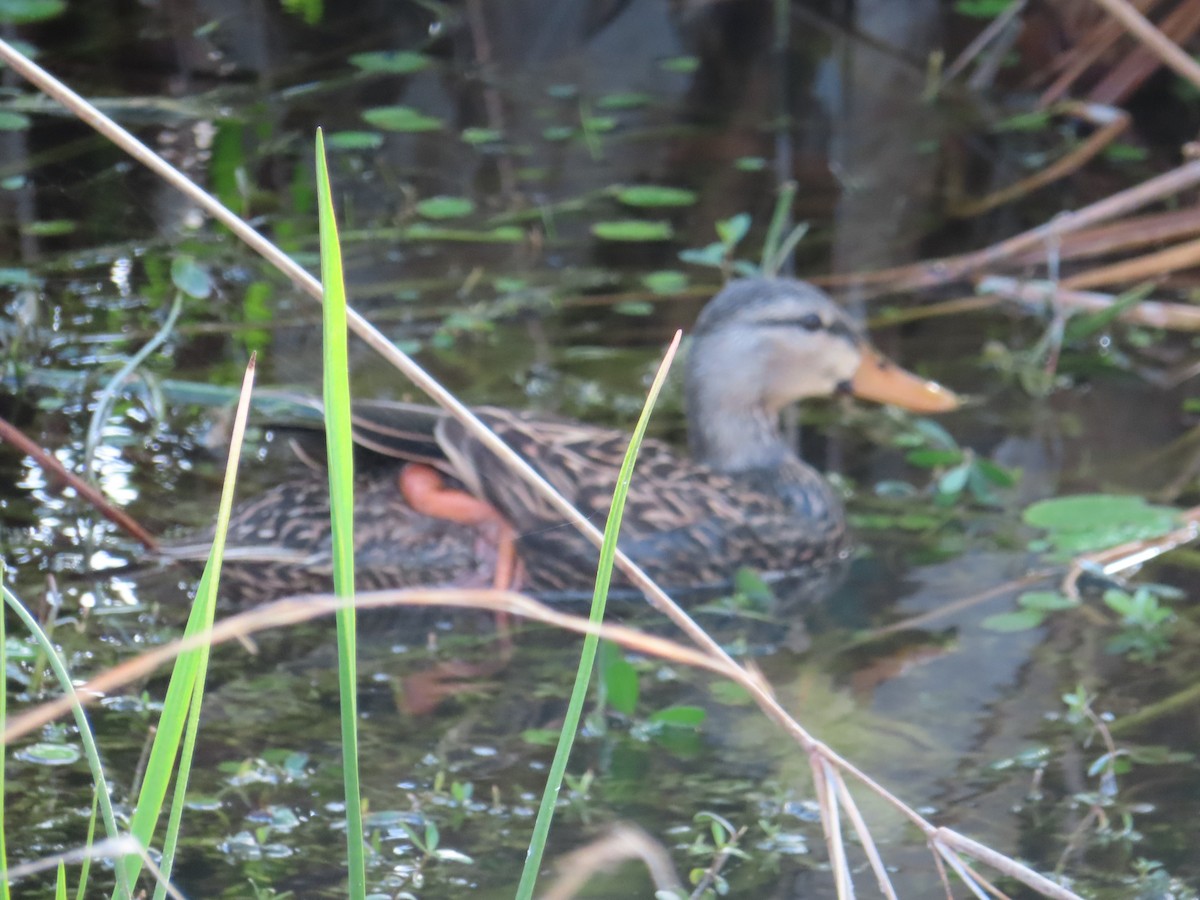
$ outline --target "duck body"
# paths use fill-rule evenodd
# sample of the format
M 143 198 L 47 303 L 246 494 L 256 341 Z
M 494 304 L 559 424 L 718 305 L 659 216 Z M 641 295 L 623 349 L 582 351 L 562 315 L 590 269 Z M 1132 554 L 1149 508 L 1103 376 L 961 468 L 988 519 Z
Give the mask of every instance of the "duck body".
M 751 279 L 732 282 L 707 305 L 697 321 L 686 365 L 685 382 L 691 456 L 655 439 L 642 442 L 621 525 L 620 547 L 666 589 L 726 586 L 739 568 L 750 567 L 769 579 L 824 580 L 848 552 L 842 502 L 818 471 L 800 459 L 784 439 L 778 424 L 781 409 L 801 399 L 849 391 L 931 412 L 954 407 L 953 395 L 881 360 L 868 346 L 857 324 L 823 293 L 806 283 L 785 279 Z M 415 513 L 395 485 L 400 467 L 413 462 L 435 467 L 453 484 L 490 505 L 513 531 L 524 577 L 520 586 L 533 592 L 587 592 L 594 580 L 598 552 L 551 505 L 461 424 L 438 409 L 406 403 L 371 401 L 354 404 L 354 440 L 377 459 L 374 473 L 362 482 L 356 503 L 356 546 L 363 587 L 475 584 L 496 561 L 491 523 L 462 525 Z M 587 517 L 602 529 L 629 438 L 623 432 L 485 406 L 475 414 Z M 231 545 L 249 541 L 263 549 L 259 559 L 247 548 L 241 562 L 306 567 L 312 572 L 328 541 L 328 500 L 313 501 L 313 489 L 284 485 L 235 511 Z

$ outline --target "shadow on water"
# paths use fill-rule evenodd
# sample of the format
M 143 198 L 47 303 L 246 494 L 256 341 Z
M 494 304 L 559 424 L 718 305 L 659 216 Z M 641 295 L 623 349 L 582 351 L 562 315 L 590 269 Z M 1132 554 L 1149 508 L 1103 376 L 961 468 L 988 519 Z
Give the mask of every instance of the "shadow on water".
M 99 8 L 75 3 L 60 20 L 20 31 L 56 70 L 311 267 L 316 247 L 310 145 L 316 126 L 326 129 L 344 233 L 352 303 L 467 402 L 511 404 L 628 428 L 664 342 L 722 283 L 719 267 L 680 263 L 679 251 L 710 246 L 718 223 L 748 212 L 752 225 L 732 257 L 756 260 L 782 180 L 800 184 L 791 215 L 810 224 L 793 260 L 797 275 L 860 271 L 981 246 L 1112 188 L 1087 181 L 963 225 L 941 220 L 946 174 L 940 143 L 969 142 L 986 109 L 926 99 L 927 60 L 948 31 L 944 3 L 793 5 L 778 22 L 770 3 L 559 2 L 330 4 L 318 28 L 272 4 L 226 1 Z M 1094 748 L 1081 746 L 1057 698 L 1085 683 L 1118 713 L 1150 703 L 1186 682 L 1191 646 L 1149 668 L 1104 652 L 1098 626 L 1080 617 L 1013 634 L 983 627 L 985 617 L 1013 608 L 1018 587 L 870 646 L 855 636 L 1017 580 L 1038 564 L 1018 512 L 1033 499 L 1079 491 L 1149 492 L 1172 480 L 1171 460 L 1156 453 L 1185 433 L 1185 387 L 1162 388 L 1152 377 L 1195 348 L 1165 339 L 1139 357 L 1138 336 L 1116 335 L 1102 367 L 1090 348 L 1063 351 L 1071 387 L 1034 399 L 981 352 L 991 341 L 1017 349 L 1036 345 L 1042 326 L 995 312 L 882 329 L 874 338 L 888 354 L 980 400 L 939 422 L 962 448 L 1023 473 L 994 506 L 931 500 L 928 474 L 905 461 L 912 421 L 833 402 L 802 413 L 804 455 L 846 489 L 858 547 L 844 584 L 801 614 L 762 622 L 753 578 L 708 607 L 705 620 L 736 651 L 754 655 L 786 707 L 822 739 L 939 821 L 1048 870 L 1066 853 L 1070 869 L 1112 895 L 1140 855 L 1197 885 L 1191 758 L 1195 722 L 1176 717 L 1126 739 L 1145 751 L 1110 815 L 1134 809 L 1139 833 L 1072 854 L 1069 837 L 1085 816 Z M 259 383 L 319 392 L 320 329 L 314 308 L 174 193 L 75 124 L 35 105 L 31 128 L 0 132 L 0 241 L 8 359 L 28 367 L 2 410 L 72 467 L 80 464 L 87 418 L 107 374 L 160 326 L 177 254 L 193 256 L 216 280 L 209 300 L 188 300 L 180 326 L 114 408 L 93 466 L 106 493 L 158 532 L 203 530 L 217 506 L 223 432 L 204 385 L 234 385 L 250 351 L 259 351 Z M 497 652 L 484 627 L 440 616 L 370 628 L 361 666 L 363 783 L 379 857 L 369 864 L 372 884 L 395 895 L 423 877 L 422 897 L 507 896 L 518 874 L 577 645 L 554 631 L 524 628 L 512 664 L 421 719 L 397 712 L 396 693 L 432 661 L 486 661 Z M 594 716 L 579 748 L 548 858 L 567 852 L 610 820 L 634 820 L 669 844 L 680 871 L 710 863 L 703 810 L 749 827 L 745 860 L 726 871 L 734 895 L 832 897 L 806 760 L 750 705 L 708 676 L 638 659 L 641 694 L 634 716 Z M 190 897 L 245 896 L 247 880 L 301 897 L 341 896 L 343 860 L 336 677 L 328 622 L 265 638 L 258 657 L 231 646 L 217 652 L 178 883 Z M 173 567 L 143 578 L 118 567 L 143 561 L 134 546 L 30 465 L 0 451 L 0 549 L 22 597 L 36 602 L 54 576 L 59 641 L 81 677 L 173 634 L 195 574 Z M 39 825 L 10 835 L 9 854 L 27 859 L 80 843 L 87 822 L 80 767 L 43 766 L 17 750 L 11 759 L 9 814 Z M 144 696 L 110 697 L 93 716 L 123 800 L 162 684 L 153 680 Z M 902 896 L 929 896 L 936 879 L 924 845 L 864 799 Z M 303 470 L 278 428 L 258 428 L 238 488 L 248 498 Z M 421 399 L 362 346 L 351 347 L 352 387 L 362 397 Z M 428 821 L 475 862 L 422 866 L 403 825 Z M 677 704 L 702 705 L 709 717 L 698 732 L 650 728 L 650 711 Z M 669 185 L 693 192 L 680 206 L 623 203 L 619 185 Z M 646 895 L 645 876 L 629 867 L 586 896 Z M 684 442 L 678 391 L 655 413 L 655 435 Z M 650 222 L 658 240 L 606 240 L 596 224 Z M 1194 586 L 1194 569 L 1155 565 L 1148 579 Z M 650 614 L 626 602 L 623 613 L 654 629 Z M 19 704 L 35 699 L 14 679 Z M 68 730 L 39 736 L 69 743 Z

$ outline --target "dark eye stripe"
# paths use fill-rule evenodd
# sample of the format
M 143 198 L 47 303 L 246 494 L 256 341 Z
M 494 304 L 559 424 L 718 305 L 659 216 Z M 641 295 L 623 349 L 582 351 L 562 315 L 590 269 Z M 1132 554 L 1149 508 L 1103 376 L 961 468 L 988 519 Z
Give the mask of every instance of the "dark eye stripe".
M 856 343 L 860 338 L 858 331 L 851 325 L 839 319 L 832 322 L 824 322 L 817 313 L 810 313 L 798 318 L 773 318 L 759 320 L 758 324 L 771 327 L 784 327 L 799 328 L 812 332 L 823 330 L 830 334 Z

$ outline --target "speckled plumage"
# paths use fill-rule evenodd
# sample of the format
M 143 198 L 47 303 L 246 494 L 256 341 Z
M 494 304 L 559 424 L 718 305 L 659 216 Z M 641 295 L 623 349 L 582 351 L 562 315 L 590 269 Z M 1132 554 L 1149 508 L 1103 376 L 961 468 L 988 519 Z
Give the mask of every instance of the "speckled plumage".
M 868 350 L 856 324 L 818 289 L 798 281 L 757 279 L 732 282 L 708 304 L 697 321 L 685 374 L 691 457 L 653 439 L 643 444 L 624 513 L 620 546 L 663 586 L 678 589 L 727 584 L 739 567 L 750 567 L 769 577 L 822 579 L 847 550 L 842 504 L 821 475 L 798 457 L 779 432 L 778 415 L 785 406 L 807 397 L 826 396 L 849 387 Z M 355 440 L 377 454 L 397 459 L 397 465 L 362 482 L 356 504 L 358 565 L 363 585 L 484 584 L 495 560 L 494 535 L 486 526 L 468 527 L 428 518 L 408 508 L 395 484 L 402 460 L 431 463 L 495 507 L 515 530 L 527 588 L 532 591 L 586 591 L 594 579 L 596 550 L 530 487 L 456 421 L 434 408 L 373 400 L 355 406 Z M 602 527 L 629 436 L 617 431 L 484 406 L 477 415 L 597 525 Z M 229 544 L 257 548 L 230 562 L 312 573 L 327 565 L 329 531 L 323 479 L 285 483 L 236 510 Z M 280 585 L 299 580 L 275 576 Z

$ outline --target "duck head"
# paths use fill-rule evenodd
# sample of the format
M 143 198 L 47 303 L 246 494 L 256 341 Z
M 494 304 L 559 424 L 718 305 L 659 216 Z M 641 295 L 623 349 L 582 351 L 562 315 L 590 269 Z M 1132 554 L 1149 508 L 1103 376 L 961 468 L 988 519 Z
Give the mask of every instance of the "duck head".
M 788 279 L 747 279 L 731 282 L 707 304 L 696 323 L 686 366 L 686 399 L 693 456 L 717 469 L 735 471 L 778 465 L 790 452 L 779 431 L 778 414 L 787 406 L 799 400 L 848 392 L 877 402 L 890 403 L 924 414 L 956 409 L 961 401 L 950 391 L 894 365 L 870 346 L 860 326 L 822 291 L 804 282 Z

